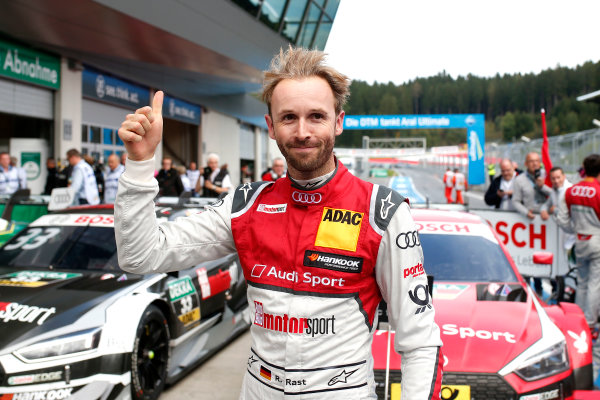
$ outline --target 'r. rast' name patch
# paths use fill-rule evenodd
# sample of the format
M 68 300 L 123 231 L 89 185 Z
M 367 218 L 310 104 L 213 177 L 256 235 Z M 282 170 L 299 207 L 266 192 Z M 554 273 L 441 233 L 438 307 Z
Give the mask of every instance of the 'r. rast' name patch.
M 364 213 L 354 211 L 324 207 L 322 216 L 317 233 L 315 241 L 315 246 L 325 247 L 351 251 L 356 251 L 359 236 Z

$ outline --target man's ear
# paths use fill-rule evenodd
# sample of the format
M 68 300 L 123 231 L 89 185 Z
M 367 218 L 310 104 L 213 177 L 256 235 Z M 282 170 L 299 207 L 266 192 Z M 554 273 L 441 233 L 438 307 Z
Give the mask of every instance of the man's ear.
M 265 114 L 265 120 L 268 127 L 268 132 L 269 136 L 271 139 L 275 139 L 275 136 L 274 131 L 272 118 L 269 114 Z
M 345 115 L 345 111 L 342 110 L 336 117 L 336 124 L 335 131 L 335 135 L 338 136 L 343 132 L 343 122 Z

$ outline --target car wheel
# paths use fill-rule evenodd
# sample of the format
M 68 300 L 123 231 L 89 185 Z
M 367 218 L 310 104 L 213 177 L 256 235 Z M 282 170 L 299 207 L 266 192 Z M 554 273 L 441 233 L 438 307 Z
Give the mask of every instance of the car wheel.
M 150 305 L 144 312 L 137 329 L 131 361 L 132 389 L 132 398 L 136 400 L 157 400 L 163 389 L 167 376 L 170 353 L 169 343 L 170 337 L 167 322 L 162 312 L 156 306 Z

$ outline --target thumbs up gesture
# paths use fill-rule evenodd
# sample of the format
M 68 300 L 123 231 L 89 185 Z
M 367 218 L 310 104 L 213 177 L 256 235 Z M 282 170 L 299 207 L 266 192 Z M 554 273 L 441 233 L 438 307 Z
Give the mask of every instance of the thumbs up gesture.
M 163 91 L 157 91 L 153 97 L 152 107 L 146 106 L 136 110 L 134 114 L 128 114 L 118 130 L 118 134 L 125 146 L 128 153 L 128 158 L 135 161 L 142 161 L 152 158 L 158 145 L 162 138 L 163 123 L 162 112 L 162 107 L 164 95 Z

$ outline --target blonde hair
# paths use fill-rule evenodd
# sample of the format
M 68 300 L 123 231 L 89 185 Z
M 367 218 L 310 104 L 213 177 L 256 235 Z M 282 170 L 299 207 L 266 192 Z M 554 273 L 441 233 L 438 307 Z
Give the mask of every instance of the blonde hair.
M 309 50 L 302 48 L 294 48 L 290 45 L 285 53 L 282 48 L 277 56 L 273 58 L 269 70 L 264 71 L 264 77 L 262 99 L 267 103 L 269 115 L 271 112 L 271 100 L 273 92 L 278 83 L 285 79 L 300 79 L 312 77 L 319 77 L 327 81 L 333 92 L 335 100 L 335 110 L 336 114 L 340 113 L 349 95 L 349 91 L 350 79 L 333 68 L 325 65 L 326 54 L 321 51 L 315 50 Z

